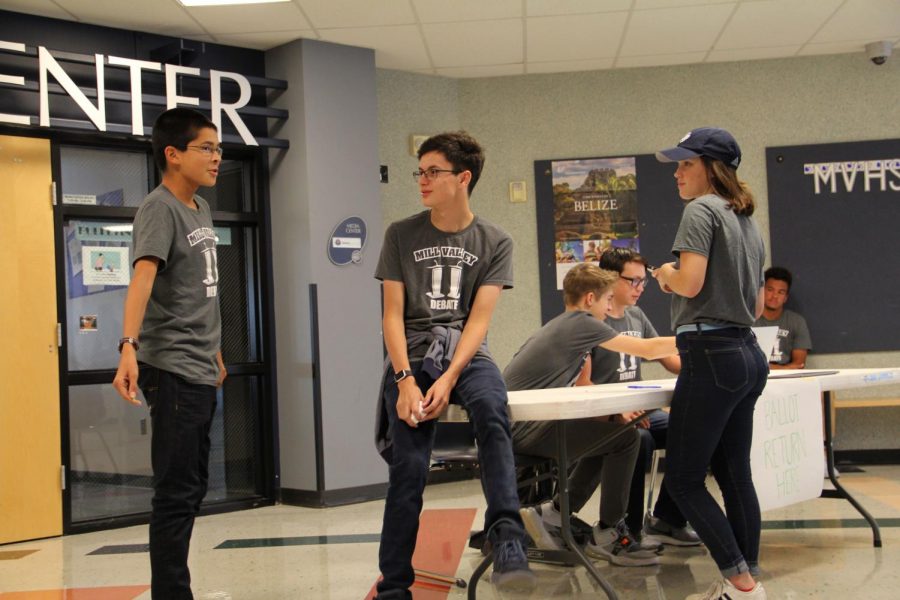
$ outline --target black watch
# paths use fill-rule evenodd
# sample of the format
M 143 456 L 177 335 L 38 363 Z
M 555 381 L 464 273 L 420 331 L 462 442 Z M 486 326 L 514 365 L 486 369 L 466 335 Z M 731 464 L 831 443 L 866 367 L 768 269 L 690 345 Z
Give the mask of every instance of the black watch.
M 394 379 L 395 383 L 398 383 L 405 379 L 405 378 L 413 376 L 412 370 L 406 369 L 402 370 L 394 373 Z
M 118 352 L 121 353 L 122 351 L 122 347 L 127 343 L 132 345 L 135 351 L 139 350 L 139 343 L 137 339 L 133 337 L 124 337 L 119 340 L 118 345 Z

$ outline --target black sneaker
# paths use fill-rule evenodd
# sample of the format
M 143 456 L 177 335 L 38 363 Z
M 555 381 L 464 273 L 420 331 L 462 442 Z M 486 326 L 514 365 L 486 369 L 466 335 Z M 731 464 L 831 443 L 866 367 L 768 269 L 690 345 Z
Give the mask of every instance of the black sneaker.
M 518 539 L 510 539 L 496 542 L 493 547 L 494 562 L 491 582 L 502 590 L 527 591 L 534 589 L 536 582 L 536 577 L 530 569 L 522 542 Z

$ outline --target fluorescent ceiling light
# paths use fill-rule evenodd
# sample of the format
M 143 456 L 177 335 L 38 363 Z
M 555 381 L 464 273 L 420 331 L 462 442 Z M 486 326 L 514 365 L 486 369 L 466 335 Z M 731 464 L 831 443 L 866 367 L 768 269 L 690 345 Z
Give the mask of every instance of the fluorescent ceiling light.
M 211 6 L 234 5 L 259 4 L 265 3 L 288 2 L 291 0 L 178 0 L 182 5 L 188 7 Z

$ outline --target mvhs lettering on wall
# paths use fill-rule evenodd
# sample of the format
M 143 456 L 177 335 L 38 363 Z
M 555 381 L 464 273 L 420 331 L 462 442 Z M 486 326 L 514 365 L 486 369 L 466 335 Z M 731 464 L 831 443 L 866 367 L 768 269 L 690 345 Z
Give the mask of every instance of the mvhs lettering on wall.
M 86 115 L 100 132 L 107 132 L 105 77 L 106 66 L 128 68 L 130 73 L 131 121 L 132 134 L 142 136 L 146 134 L 143 120 L 142 75 L 145 71 L 164 73 L 167 109 L 179 106 L 199 106 L 200 98 L 178 95 L 179 76 L 201 76 L 199 68 L 112 56 L 95 54 L 97 104 L 93 104 L 45 47 L 38 46 L 39 93 L 40 97 L 39 122 L 40 127 L 50 127 L 48 76 L 52 76 Z M 211 119 L 216 124 L 221 138 L 223 113 L 227 115 L 245 144 L 255 146 L 259 144 L 237 112 L 251 101 L 251 88 L 249 80 L 241 74 L 216 70 L 209 70 Z M 238 84 L 239 97 L 236 102 L 227 103 L 222 101 L 222 87 L 225 80 Z M 27 115 L 8 114 L 0 113 L 0 122 L 21 125 L 31 125 L 31 117 Z M 27 53 L 25 44 L 0 40 L 0 50 L 12 52 Z M 24 77 L 0 74 L 0 83 L 21 86 L 27 85 Z
M 831 193 L 841 193 L 857 191 L 860 186 L 864 192 L 876 191 L 880 192 L 893 191 L 900 191 L 900 157 L 890 159 L 850 161 L 819 163 L 808 163 L 803 165 L 803 174 L 813 178 L 815 194 L 821 194 L 823 189 Z

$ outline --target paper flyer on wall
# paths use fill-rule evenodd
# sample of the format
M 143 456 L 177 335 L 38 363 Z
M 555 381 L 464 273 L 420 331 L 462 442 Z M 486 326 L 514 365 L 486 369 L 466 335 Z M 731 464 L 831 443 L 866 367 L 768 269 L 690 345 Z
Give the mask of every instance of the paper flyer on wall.
M 126 286 L 130 283 L 129 247 L 95 246 L 82 246 L 82 272 L 84 285 L 103 285 Z
M 552 181 L 554 204 L 554 231 L 557 289 L 561 289 L 564 276 L 574 265 L 583 262 L 596 262 L 604 250 L 613 247 L 626 247 L 639 250 L 637 211 L 637 177 L 634 157 L 583 159 L 552 162 Z

